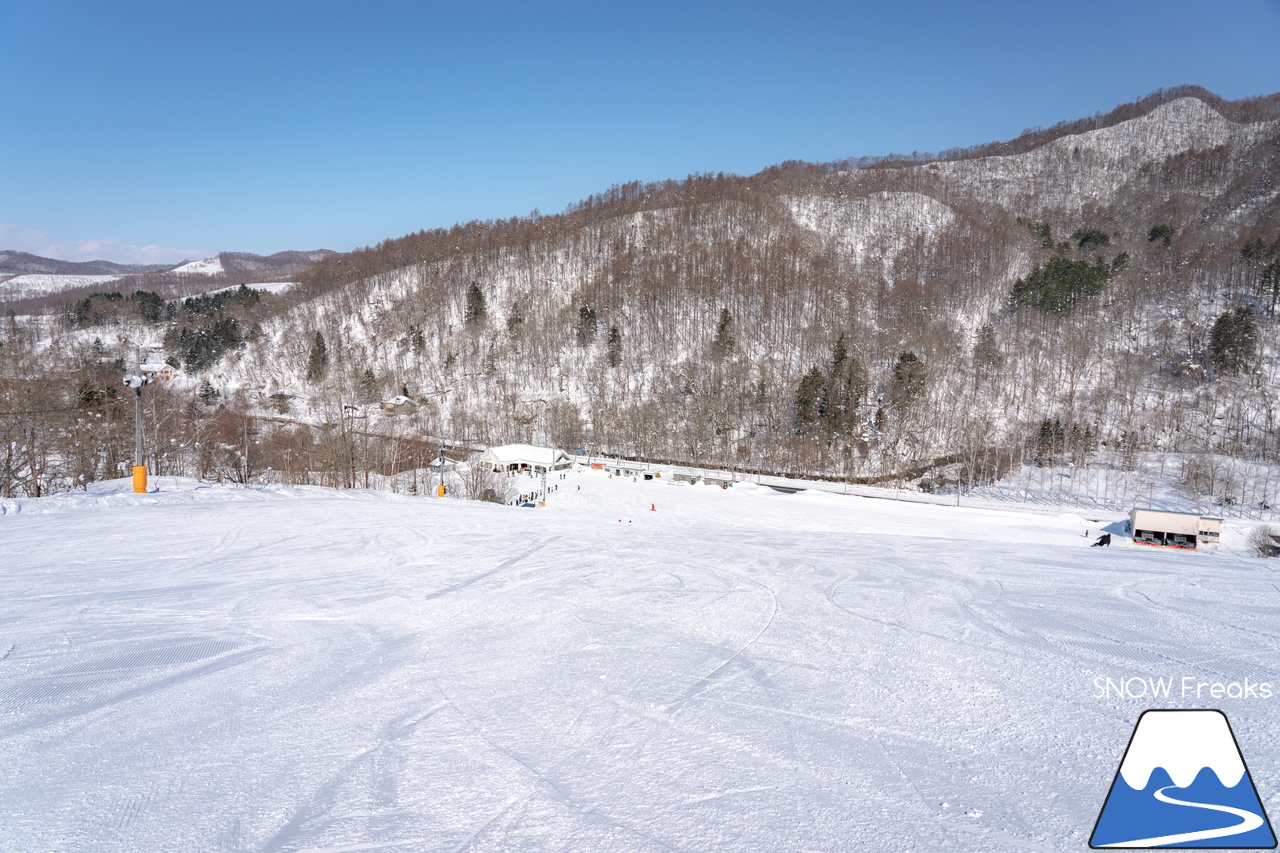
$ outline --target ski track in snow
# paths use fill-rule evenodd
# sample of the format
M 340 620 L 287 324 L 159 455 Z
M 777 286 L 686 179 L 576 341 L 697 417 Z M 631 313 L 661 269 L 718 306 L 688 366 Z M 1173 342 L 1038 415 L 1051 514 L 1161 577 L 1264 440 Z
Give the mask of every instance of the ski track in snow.
M 89 493 L 9 503 L 0 525 L 7 563 L 0 585 L 0 850 L 495 851 L 1063 850 L 1084 846 L 1135 719 L 1151 702 L 1095 698 L 1094 677 L 1280 678 L 1273 569 L 1229 553 L 1185 554 L 1124 547 L 1089 549 L 1080 517 L 913 505 L 810 493 L 785 495 L 741 483 L 729 491 L 574 472 L 545 509 L 531 510 L 372 493 L 279 487 L 245 490 L 161 479 L 161 493 L 134 497 L 124 481 L 95 485 Z M 1280 723 L 1272 702 L 1238 700 L 1229 707 L 1263 795 L 1275 789 Z

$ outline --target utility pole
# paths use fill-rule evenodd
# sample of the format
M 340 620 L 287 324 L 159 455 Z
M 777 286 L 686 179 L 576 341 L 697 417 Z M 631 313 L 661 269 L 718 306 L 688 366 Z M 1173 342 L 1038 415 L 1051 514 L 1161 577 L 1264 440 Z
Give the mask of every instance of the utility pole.
M 438 464 L 439 468 L 440 481 L 437 493 L 437 497 L 444 497 L 445 493 L 445 444 L 442 440 L 440 447 Z
M 134 493 L 145 493 L 147 489 L 147 470 L 143 460 L 142 393 L 142 386 L 149 383 L 150 376 L 142 372 L 141 365 L 141 351 L 140 347 L 136 350 L 135 373 L 124 375 L 123 382 L 135 391 L 135 449 L 134 464 L 132 469 Z
M 135 370 L 139 380 L 135 386 L 135 467 L 144 467 L 144 492 L 145 490 L 145 470 L 142 447 L 143 443 L 142 410 L 141 403 L 142 395 L 141 388 L 146 382 L 146 377 L 142 375 L 141 366 L 141 353 L 139 347 L 136 352 Z

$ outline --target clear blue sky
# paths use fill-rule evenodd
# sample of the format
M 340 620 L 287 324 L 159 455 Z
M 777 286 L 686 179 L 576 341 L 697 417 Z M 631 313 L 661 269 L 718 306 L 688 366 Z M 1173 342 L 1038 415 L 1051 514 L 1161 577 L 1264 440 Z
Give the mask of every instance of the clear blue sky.
M 1280 91 L 1280 0 L 1009 2 L 729 2 L 566 3 L 221 0 L 202 4 L 151 0 L 0 0 L 0 245 L 75 259 L 175 260 L 227 250 L 260 252 L 323 247 L 344 250 L 425 228 L 562 208 L 614 183 L 719 171 L 749 174 L 786 159 L 820 160 L 960 146 L 1014 137 L 1025 128 L 1102 112 L 1159 88 L 1194 82 L 1231 99 Z

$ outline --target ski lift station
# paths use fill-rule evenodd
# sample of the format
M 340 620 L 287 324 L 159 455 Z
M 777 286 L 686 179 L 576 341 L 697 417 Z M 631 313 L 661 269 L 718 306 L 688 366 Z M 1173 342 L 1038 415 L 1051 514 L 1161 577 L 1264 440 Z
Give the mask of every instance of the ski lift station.
M 545 473 L 570 469 L 573 463 L 571 458 L 563 449 L 520 444 L 494 446 L 482 452 L 477 458 L 477 463 L 495 472 L 523 472 Z
M 1200 544 L 1216 543 L 1220 541 L 1222 519 L 1202 516 L 1195 514 L 1134 507 L 1130 515 L 1130 526 L 1135 544 L 1194 549 Z

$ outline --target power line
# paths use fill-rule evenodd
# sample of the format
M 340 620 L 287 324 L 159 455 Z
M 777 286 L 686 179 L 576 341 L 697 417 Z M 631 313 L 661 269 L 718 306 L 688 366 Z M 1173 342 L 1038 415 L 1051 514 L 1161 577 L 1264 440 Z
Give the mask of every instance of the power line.
M 67 408 L 36 410 L 8 412 L 0 412 L 0 417 L 4 417 L 22 415 L 41 414 L 50 413 L 60 413 L 76 411 L 86 411 L 86 407 L 73 407 Z

